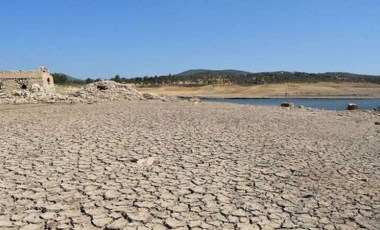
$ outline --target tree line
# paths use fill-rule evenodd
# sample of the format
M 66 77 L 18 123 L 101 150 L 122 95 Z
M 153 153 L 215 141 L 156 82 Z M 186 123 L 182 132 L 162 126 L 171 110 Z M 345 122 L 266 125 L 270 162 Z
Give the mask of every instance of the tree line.
M 122 78 L 118 75 L 110 79 L 117 82 L 130 83 L 147 86 L 174 85 L 192 86 L 197 85 L 224 84 L 230 84 L 246 86 L 251 85 L 265 84 L 282 83 L 306 83 L 329 82 L 354 82 L 373 83 L 380 84 L 380 76 L 361 75 L 348 73 L 316 73 L 294 72 L 263 72 L 261 73 L 235 74 L 231 73 L 222 74 L 204 73 L 200 73 L 184 75 L 174 75 L 150 76 L 130 78 Z
M 70 85 L 83 84 L 87 84 L 103 80 L 100 78 L 95 79 L 89 78 L 88 78 L 85 80 L 77 79 L 62 73 L 51 73 L 52 76 L 55 84 L 62 85 Z
M 145 86 L 177 85 L 188 86 L 199 86 L 217 84 L 231 84 L 244 86 L 264 84 L 283 83 L 306 83 L 329 82 L 356 82 L 380 84 L 380 76 L 373 76 L 338 72 L 336 73 L 316 73 L 294 72 L 283 72 L 285 71 L 275 72 L 247 73 L 233 73 L 229 72 L 224 73 L 220 71 L 214 74 L 211 70 L 207 72 L 182 75 L 172 75 L 150 76 L 127 78 L 117 75 L 109 80 L 121 83 L 130 83 Z M 84 80 L 77 79 L 61 73 L 53 73 L 52 75 L 55 83 L 63 85 L 78 84 L 86 84 L 102 80 L 99 78 L 96 79 L 88 78 Z

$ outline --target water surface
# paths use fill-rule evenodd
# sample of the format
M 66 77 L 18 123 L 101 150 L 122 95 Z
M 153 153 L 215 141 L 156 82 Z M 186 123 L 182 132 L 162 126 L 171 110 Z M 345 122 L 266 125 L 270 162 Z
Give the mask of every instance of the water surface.
M 297 106 L 301 106 L 321 109 L 330 110 L 346 110 L 348 103 L 354 103 L 358 105 L 360 109 L 366 109 L 364 110 L 373 109 L 380 109 L 380 99 L 335 99 L 317 98 L 319 99 L 313 98 L 272 98 L 270 99 L 204 99 L 204 101 L 215 102 L 221 102 L 232 103 L 253 105 L 268 106 L 279 106 L 283 102 L 288 102 L 293 103 Z

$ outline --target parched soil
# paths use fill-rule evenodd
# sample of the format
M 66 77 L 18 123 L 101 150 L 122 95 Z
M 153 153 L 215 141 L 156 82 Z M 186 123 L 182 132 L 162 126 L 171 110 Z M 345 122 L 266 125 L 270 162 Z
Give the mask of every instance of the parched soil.
M 322 82 L 320 83 L 305 83 L 271 84 L 251 86 L 225 85 L 214 85 L 199 87 L 170 86 L 154 87 L 140 87 L 137 89 L 141 92 L 151 92 L 170 95 L 173 96 L 188 96 L 211 97 L 246 97 L 250 98 L 271 97 L 311 97 L 315 98 L 322 97 L 345 97 L 376 98 L 380 98 L 380 84 L 360 83 L 338 83 Z
M 375 124 L 380 118 L 378 114 L 368 112 L 326 111 L 314 111 L 224 104 L 147 101 L 119 101 L 90 104 L 58 105 L 0 105 L 0 229 L 230 229 L 285 229 L 289 228 L 308 229 L 377 229 L 380 225 L 380 126 Z

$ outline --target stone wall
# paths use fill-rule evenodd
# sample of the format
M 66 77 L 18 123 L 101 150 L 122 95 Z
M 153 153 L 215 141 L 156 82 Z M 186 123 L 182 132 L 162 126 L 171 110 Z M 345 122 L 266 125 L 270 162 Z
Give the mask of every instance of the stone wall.
M 41 68 L 37 71 L 21 71 L 23 70 L 15 71 L 0 71 L 0 92 L 8 94 L 18 90 L 25 90 L 30 89 L 31 86 L 37 84 L 43 89 L 50 91 L 54 91 L 54 83 L 53 78 L 50 74 L 46 68 Z

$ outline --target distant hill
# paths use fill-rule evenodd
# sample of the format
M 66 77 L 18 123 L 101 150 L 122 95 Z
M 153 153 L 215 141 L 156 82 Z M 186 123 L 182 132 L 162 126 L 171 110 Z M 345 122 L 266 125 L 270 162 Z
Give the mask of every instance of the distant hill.
M 215 84 L 225 84 L 248 85 L 268 84 L 279 83 L 305 83 L 328 82 L 360 82 L 380 84 L 380 76 L 357 74 L 342 72 L 311 73 L 301 72 L 278 71 L 272 72 L 261 72 L 253 73 L 246 71 L 228 69 L 228 70 L 191 69 L 174 75 L 168 75 L 149 77 L 149 76 L 126 79 L 122 77 L 121 82 L 131 83 L 149 86 L 170 85 L 197 86 Z
M 84 81 L 80 79 L 75 78 L 65 74 L 61 73 L 52 73 L 53 79 L 55 84 L 72 84 L 70 83 L 76 84 L 80 84 L 84 83 Z
M 282 71 L 262 72 L 258 72 L 254 73 L 246 71 L 230 69 L 224 70 L 218 70 L 198 69 L 192 69 L 185 71 L 174 75 L 178 76 L 199 75 L 246 75 L 250 74 L 251 75 L 260 75 L 264 74 L 269 75 L 277 75 L 279 76 L 284 75 L 288 75 L 305 74 L 312 75 L 314 74 L 320 76 L 334 76 L 350 78 L 361 77 L 380 77 L 380 76 L 373 75 L 357 74 L 345 72 L 336 72 L 314 73 L 298 72 Z
M 377 78 L 380 77 L 380 76 L 376 75 L 372 75 L 358 74 L 351 73 L 345 72 L 327 72 L 325 73 L 321 73 L 319 74 L 326 75 L 331 75 L 342 76 L 350 78 L 360 77 L 364 78 L 362 77 L 373 77 Z
M 176 74 L 176 76 L 182 76 L 198 74 L 217 75 L 228 75 L 226 74 L 233 75 L 238 75 L 249 74 L 250 72 L 238 70 L 229 69 L 225 70 L 217 70 L 199 69 L 192 69 Z

